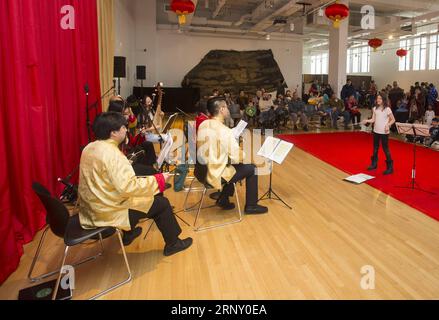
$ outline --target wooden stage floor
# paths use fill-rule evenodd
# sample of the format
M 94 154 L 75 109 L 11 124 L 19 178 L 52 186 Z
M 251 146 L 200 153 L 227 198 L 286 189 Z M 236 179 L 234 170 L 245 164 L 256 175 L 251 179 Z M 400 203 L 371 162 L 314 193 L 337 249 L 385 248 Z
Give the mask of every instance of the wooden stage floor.
M 127 250 L 134 280 L 102 299 L 342 299 L 439 299 L 439 223 L 425 215 L 367 185 L 353 185 L 342 181 L 346 174 L 296 148 L 282 166 L 276 166 L 274 172 L 274 190 L 294 208 L 290 210 L 277 201 L 266 200 L 262 203 L 269 206 L 269 215 L 245 216 L 241 223 L 197 233 L 182 224 L 183 235 L 194 237 L 194 245 L 186 251 L 170 257 L 164 257 L 162 253 L 164 243 L 155 225 L 145 241 L 143 237 L 151 222 L 142 223 L 144 232 Z M 74 299 L 84 299 L 122 279 L 126 275 L 116 237 L 104 240 L 106 251 L 104 257 L 77 267 Z M 0 299 L 17 299 L 19 289 L 30 286 L 26 278 L 29 267 L 41 234 L 41 231 L 32 243 L 27 245 L 19 267 L 0 288 Z M 53 270 L 61 261 L 63 242 L 50 234 L 43 249 L 36 271 Z M 361 289 L 363 266 L 372 266 L 375 272 L 375 288 L 370 290 Z M 72 249 L 69 261 L 95 253 L 98 248 L 97 243 Z M 166 194 L 177 210 L 182 208 L 185 194 L 167 190 Z M 208 221 L 223 221 L 232 215 L 226 212 L 212 209 L 206 211 Z M 268 187 L 268 175 L 259 179 L 259 189 L 261 196 Z M 193 223 L 194 213 L 180 213 L 181 218 Z M 242 205 L 245 191 L 243 186 L 239 187 Z

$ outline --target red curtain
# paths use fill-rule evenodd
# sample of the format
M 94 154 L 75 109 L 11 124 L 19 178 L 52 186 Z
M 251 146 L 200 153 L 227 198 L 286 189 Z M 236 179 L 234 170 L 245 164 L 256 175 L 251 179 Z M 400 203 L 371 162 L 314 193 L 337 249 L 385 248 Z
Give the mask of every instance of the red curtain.
M 37 181 L 43 184 L 54 194 L 58 194 L 63 188 L 56 182 L 58 177 L 66 177 L 79 163 L 81 146 L 87 145 L 86 109 L 85 84 L 90 87 L 89 104 L 99 100 L 97 112 L 100 112 L 100 99 L 97 6 L 95 0 L 0 0 L 0 134 L 0 206 L 0 285 L 16 268 L 23 252 L 22 245 L 32 240 L 37 231 L 45 225 L 45 213 L 31 188 L 32 182 Z M 75 28 L 64 30 L 60 22 L 67 13 L 71 19 L 66 23 Z M 92 122 L 96 113 L 93 109 L 90 114 Z M 67 5 L 71 6 L 69 11 L 61 10 Z

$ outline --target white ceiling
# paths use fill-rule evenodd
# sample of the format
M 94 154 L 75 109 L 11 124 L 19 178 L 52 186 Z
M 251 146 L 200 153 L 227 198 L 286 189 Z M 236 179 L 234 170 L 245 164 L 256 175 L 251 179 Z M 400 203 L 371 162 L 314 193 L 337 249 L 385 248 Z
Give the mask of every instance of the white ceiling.
M 305 40 L 305 46 L 309 46 L 327 39 L 331 22 L 322 15 L 324 7 L 335 1 L 327 0 L 192 0 L 196 5 L 195 14 L 188 16 L 188 23 L 182 28 L 178 26 L 176 14 L 167 10 L 172 0 L 157 0 L 157 23 L 160 28 L 177 29 L 188 34 L 212 34 L 237 37 L 256 38 L 264 38 L 267 34 L 271 34 L 271 39 L 301 39 Z M 439 22 L 431 20 L 439 16 L 439 0 L 350 0 L 349 37 L 371 38 L 375 34 L 383 37 L 391 34 L 395 37 L 416 33 L 416 28 L 401 30 L 402 25 L 411 25 L 418 21 L 416 26 Z M 361 7 L 366 4 L 374 6 L 376 16 L 376 30 L 366 34 L 360 27 L 361 15 Z M 275 24 L 276 20 L 284 22 Z M 309 4 L 304 7 L 303 2 Z

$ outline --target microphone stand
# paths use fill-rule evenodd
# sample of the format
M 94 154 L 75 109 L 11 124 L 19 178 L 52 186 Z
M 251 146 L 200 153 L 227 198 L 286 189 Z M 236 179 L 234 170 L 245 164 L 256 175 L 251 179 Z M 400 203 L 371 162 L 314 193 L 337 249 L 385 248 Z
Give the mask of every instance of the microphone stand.
M 88 143 L 92 142 L 91 141 L 91 129 L 90 116 L 89 114 L 90 110 L 95 109 L 97 108 L 99 101 L 100 101 L 106 97 L 111 91 L 115 89 L 114 85 L 108 90 L 98 99 L 91 105 L 88 104 L 89 94 L 88 86 L 87 84 L 85 88 L 86 94 L 86 117 L 87 127 L 88 139 Z M 96 112 L 96 117 L 97 115 L 97 110 Z
M 89 88 L 88 84 L 85 85 L 86 103 L 86 122 L 87 128 L 88 142 L 92 141 L 91 140 L 91 130 L 90 125 L 89 108 Z

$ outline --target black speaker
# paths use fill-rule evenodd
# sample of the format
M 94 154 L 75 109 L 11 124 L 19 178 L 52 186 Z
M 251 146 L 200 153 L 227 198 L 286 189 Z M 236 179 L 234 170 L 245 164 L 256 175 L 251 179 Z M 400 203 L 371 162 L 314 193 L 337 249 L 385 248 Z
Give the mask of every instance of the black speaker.
M 116 56 L 114 58 L 114 78 L 126 78 L 126 57 Z
M 146 66 L 137 66 L 136 68 L 137 80 L 146 80 Z

